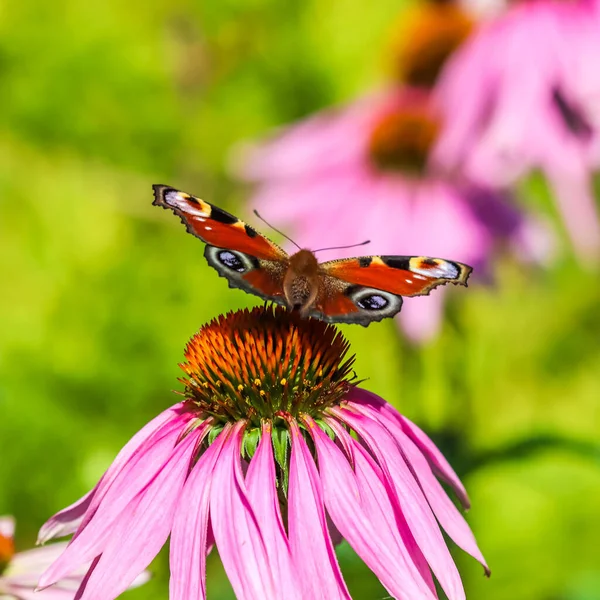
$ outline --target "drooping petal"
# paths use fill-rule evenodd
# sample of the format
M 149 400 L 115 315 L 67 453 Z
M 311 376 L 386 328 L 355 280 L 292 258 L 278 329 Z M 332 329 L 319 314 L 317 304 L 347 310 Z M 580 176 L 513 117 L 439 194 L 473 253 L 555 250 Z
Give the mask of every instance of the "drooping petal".
M 210 494 L 210 510 L 212 527 L 216 543 L 223 565 L 237 598 L 241 600 L 263 600 L 268 597 L 276 600 L 285 598 L 285 591 L 276 589 L 269 559 L 257 520 L 247 494 L 241 469 L 240 454 L 244 422 L 240 422 L 232 427 L 224 429 L 219 436 L 225 438 L 219 459 L 214 469 Z
M 10 516 L 0 516 L 0 535 L 6 538 L 12 539 L 14 537 L 15 525 L 15 521 L 14 517 Z
M 376 407 L 388 419 L 394 420 L 401 426 L 403 430 L 417 446 L 427 459 L 438 477 L 451 486 L 465 509 L 470 508 L 470 501 L 464 486 L 455 472 L 444 456 L 433 442 L 418 426 L 402 415 L 391 405 L 374 393 L 358 388 L 352 388 L 347 396 L 349 401 Z
M 376 93 L 351 104 L 321 113 L 280 131 L 278 135 L 257 146 L 247 145 L 238 148 L 237 155 L 233 157 L 233 167 L 236 174 L 248 180 L 275 179 L 291 179 L 296 180 L 321 174 L 361 159 L 364 153 L 364 142 L 365 136 L 373 120 L 373 114 L 385 98 Z
M 290 465 L 288 499 L 288 528 L 292 556 L 303 587 L 303 597 L 318 600 L 351 599 L 341 573 L 327 527 L 324 508 L 322 491 L 318 473 L 309 449 L 301 434 L 297 424 L 291 421 L 290 426 L 292 442 Z
M 192 470 L 187 479 L 177 507 L 171 533 L 170 550 L 170 600 L 204 600 L 206 596 L 206 557 L 208 553 L 209 504 L 213 470 L 227 436 L 219 436 L 202 455 Z
M 90 561 L 103 552 L 105 546 L 114 535 L 113 526 L 115 522 L 139 493 L 161 470 L 173 452 L 181 427 L 173 425 L 160 430 L 162 437 L 151 437 L 143 446 L 143 452 L 138 452 L 119 472 L 106 492 L 102 502 L 98 507 L 90 521 L 70 543 L 65 551 L 40 578 L 39 587 L 43 588 L 66 576 L 80 565 Z
M 129 505 L 115 524 L 109 541 L 103 551 L 97 566 L 92 573 L 82 596 L 81 600 L 95 600 L 115 598 L 129 587 L 134 580 L 150 563 L 164 544 L 170 532 L 176 509 L 202 429 L 193 431 L 176 446 L 170 458 L 152 481 Z
M 74 600 L 80 600 L 85 592 L 87 585 L 92 574 L 98 565 L 101 555 L 99 555 L 93 560 L 81 582 L 79 586 L 76 590 L 76 592 Z
M 74 503 L 55 514 L 41 527 L 38 535 L 37 544 L 43 544 L 52 539 L 69 535 L 75 532 L 79 526 L 83 517 L 88 509 L 94 496 L 102 482 L 104 478 L 101 478 L 94 488 Z
M 421 489 L 407 465 L 394 440 L 387 430 L 376 421 L 346 409 L 335 408 L 330 411 L 355 430 L 363 439 L 381 467 L 391 494 L 395 495 L 412 533 L 449 600 L 465 600 L 465 594 L 459 574 L 447 547 L 436 520 Z
M 73 591 L 71 593 L 76 592 L 73 599 L 71 595 L 68 600 L 80 600 L 85 592 L 89 579 L 99 563 L 101 556 L 97 556 L 89 567 L 83 578 L 72 576 L 69 579 L 69 587 L 66 588 Z M 147 571 L 142 571 L 133 581 L 127 589 L 133 589 L 142 585 L 148 582 L 150 578 L 150 573 Z M 54 586 L 39 593 L 43 594 L 50 590 L 55 589 L 60 587 L 63 588 L 66 580 L 63 579 Z
M 324 497 L 328 512 L 343 536 L 375 574 L 393 597 L 403 600 L 423 600 L 436 598 L 435 594 L 424 581 L 401 540 L 393 518 L 394 510 L 381 481 L 376 489 L 372 486 L 376 477 L 375 473 L 366 487 L 363 480 L 359 480 L 343 453 L 335 444 L 310 418 L 305 418 L 306 423 L 316 448 Z M 359 452 L 355 457 L 357 461 L 356 469 L 366 467 Z
M 417 568 L 422 578 L 427 584 L 432 593 L 437 597 L 436 589 L 429 565 L 417 544 L 397 503 L 390 495 L 390 490 L 386 486 L 385 477 L 380 467 L 364 447 L 350 435 L 348 431 L 338 422 L 332 418 L 327 418 L 326 422 L 335 430 L 339 440 L 343 442 L 345 446 L 349 446 L 354 457 L 353 464 L 357 479 L 365 489 L 365 493 L 370 493 L 379 499 L 385 495 L 389 501 L 385 503 L 384 515 L 390 520 L 389 530 L 394 537 L 398 534 L 398 543 L 406 548 L 409 556 Z
M 561 156 L 554 159 L 548 159 L 544 165 L 546 175 L 553 189 L 556 201 L 572 243 L 584 266 L 597 266 L 600 259 L 600 218 L 596 204 L 589 168 L 580 157 L 575 156 L 567 157 Z
M 94 488 L 76 502 L 57 513 L 44 524 L 39 531 L 37 543 L 41 544 L 55 538 L 64 536 L 74 533 L 83 522 L 89 522 L 102 498 L 116 477 L 126 464 L 138 453 L 143 450 L 143 445 L 170 421 L 181 419 L 182 402 L 162 412 L 134 435 L 124 446 Z
M 128 443 L 123 447 L 102 478 L 78 529 L 76 536 L 84 528 L 94 515 L 97 508 L 104 500 L 105 496 L 117 480 L 128 479 L 122 475 L 126 470 L 137 464 L 138 460 L 144 457 L 147 448 L 153 445 L 155 441 L 170 435 L 175 431 L 183 431 L 186 423 L 193 418 L 192 414 L 183 410 L 183 403 L 180 403 L 164 411 L 134 435 Z
M 299 583 L 291 557 L 290 547 L 281 516 L 280 507 L 277 491 L 275 464 L 271 436 L 272 424 L 265 422 L 262 428 L 262 436 L 255 453 L 250 463 L 246 476 L 247 493 L 258 521 L 265 544 L 274 572 L 277 589 L 286 591 L 286 600 L 301 599 Z
M 386 502 L 386 514 L 392 522 L 390 526 L 393 535 L 397 526 L 399 537 L 398 543 L 406 548 L 408 555 L 416 567 L 421 577 L 426 583 L 430 590 L 437 599 L 437 593 L 429 565 L 418 545 L 408 525 L 397 504 L 392 501 L 385 486 L 385 478 L 381 469 L 366 449 L 346 432 L 345 435 L 350 438 L 349 442 L 355 445 L 356 458 L 356 472 L 357 480 L 361 482 L 367 493 L 376 494 L 375 490 L 381 490 L 377 497 L 379 498 L 385 495 L 392 506 L 391 512 L 387 513 L 388 503 Z M 393 513 L 394 519 L 390 519 Z
M 74 596 L 74 592 L 72 590 L 68 590 L 57 588 L 51 588 L 41 591 L 34 591 L 34 587 L 27 587 L 16 585 L 10 585 L 6 591 L 9 599 L 16 598 L 19 600 L 73 600 Z M 0 595 L 0 598 L 5 598 L 5 595 Z
M 396 421 L 389 419 L 382 419 L 380 413 L 362 404 L 358 409 L 369 418 L 375 419 L 392 434 L 405 458 L 416 477 L 437 519 L 446 532 L 456 544 L 482 564 L 486 572 L 489 576 L 489 569 L 481 552 L 478 547 L 474 536 L 465 520 L 447 495 L 445 491 L 434 475 L 426 459 L 411 439 L 403 432 L 401 427 Z
M 37 585 L 38 579 L 41 573 L 55 560 L 60 556 L 67 546 L 67 542 L 59 542 L 40 548 L 36 548 L 17 553 L 12 558 L 3 574 L 4 579 L 9 579 L 15 583 L 18 582 L 22 585 L 28 584 L 33 588 Z

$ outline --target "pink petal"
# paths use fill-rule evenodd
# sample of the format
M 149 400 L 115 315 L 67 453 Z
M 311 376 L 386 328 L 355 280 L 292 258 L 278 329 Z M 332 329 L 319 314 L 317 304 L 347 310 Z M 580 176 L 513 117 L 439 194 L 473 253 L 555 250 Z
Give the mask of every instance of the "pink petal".
M 108 488 L 121 470 L 142 448 L 145 442 L 156 434 L 167 422 L 181 418 L 180 414 L 182 402 L 162 412 L 134 435 L 121 450 L 108 469 L 94 488 L 79 500 L 56 514 L 45 523 L 39 531 L 37 544 L 41 544 L 57 537 L 61 537 L 75 532 L 80 525 L 85 515 L 85 522 L 90 520 Z
M 14 517 L 10 516 L 0 516 L 0 535 L 6 538 L 13 538 L 15 529 L 15 521 Z
M 104 478 L 101 478 L 94 488 L 81 498 L 74 503 L 52 516 L 41 528 L 38 534 L 37 544 L 42 544 L 52 539 L 65 536 L 74 533 L 79 526 L 84 515 L 88 509 L 94 496 L 102 482 Z
M 79 577 L 79 580 L 73 589 L 75 596 L 73 600 L 80 600 L 85 592 L 89 579 L 99 563 L 101 556 L 97 556 L 87 570 L 83 578 Z M 148 571 L 142 571 L 133 581 L 127 589 L 134 589 L 148 582 L 150 578 L 150 575 Z M 41 592 L 44 593 L 49 590 L 54 589 L 59 586 L 62 586 L 65 580 L 61 580 L 58 584 Z M 71 577 L 72 582 L 75 583 L 76 579 L 75 577 Z
M 257 145 L 248 145 L 238 149 L 238 155 L 234 157 L 233 166 L 238 176 L 251 180 L 288 178 L 293 179 L 304 177 L 317 176 L 338 166 L 359 160 L 364 153 L 365 133 L 370 126 L 383 98 L 378 94 L 374 94 L 337 109 L 324 111 L 280 131 L 278 136 Z
M 74 600 L 74 593 L 72 590 L 68 590 L 56 588 L 51 588 L 41 591 L 35 591 L 33 587 L 10 586 L 6 591 L 11 595 L 7 598 L 15 598 L 19 600 Z
M 201 456 L 188 477 L 176 509 L 175 517 L 171 533 L 170 550 L 170 600 L 204 600 L 206 596 L 206 557 L 208 552 L 209 504 L 213 470 L 227 436 L 220 435 Z
M 471 505 L 464 486 L 444 456 L 432 441 L 420 428 L 398 412 L 394 407 L 372 392 L 358 388 L 353 388 L 347 396 L 350 401 L 371 406 L 376 406 L 385 418 L 396 421 L 409 438 L 414 442 L 427 459 L 437 476 L 453 488 L 464 508 L 468 509 Z
M 244 422 L 240 422 L 232 427 L 224 429 L 220 436 L 225 438 L 222 451 L 213 473 L 210 495 L 210 505 L 211 521 L 216 543 L 223 565 L 237 598 L 241 600 L 262 600 L 266 598 L 281 599 L 285 598 L 283 590 L 276 590 L 273 574 L 258 522 L 248 499 L 241 469 L 240 454 Z
M 101 556 L 102 555 L 98 555 L 92 562 L 81 582 L 76 592 L 74 600 L 80 600 L 85 592 L 87 585 L 92 574 L 98 566 Z
M 561 161 L 551 165 L 549 159 L 544 166 L 545 174 L 553 189 L 554 195 L 571 241 L 581 261 L 584 266 L 597 266 L 600 259 L 600 221 L 592 184 L 592 179 L 588 169 L 581 158 L 573 157 L 569 161 L 566 156 L 561 156 Z
M 365 405 L 354 405 L 366 416 L 376 420 L 392 434 L 416 477 L 436 517 L 444 529 L 456 544 L 482 564 L 488 577 L 490 573 L 484 558 L 468 525 L 435 477 L 426 459 L 409 437 L 404 434 L 400 425 L 393 420 L 381 418 L 381 414 Z
M 354 429 L 364 440 L 382 469 L 390 492 L 396 495 L 398 503 L 414 537 L 446 594 L 450 600 L 465 600 L 465 594 L 460 577 L 434 516 L 424 495 L 410 470 L 406 464 L 393 438 L 386 429 L 377 422 L 347 409 L 334 408 L 330 411 Z
M 4 577 L 8 577 L 15 581 L 18 579 L 22 584 L 26 577 L 32 583 L 32 587 L 36 586 L 40 574 L 55 560 L 60 556 L 67 546 L 67 542 L 59 542 L 40 548 L 36 548 L 21 552 L 14 555 L 4 573 Z
M 360 453 L 355 454 L 357 461 L 356 467 L 368 481 L 357 477 L 343 453 L 317 425 L 308 416 L 305 420 L 317 449 L 319 468 L 327 510 L 342 535 L 372 570 L 393 597 L 408 600 L 435 599 L 435 594 L 424 581 L 401 540 L 393 516 L 394 510 L 383 486 L 372 469 L 370 475 L 365 473 L 367 466 Z
M 406 548 L 408 555 L 416 567 L 421 577 L 426 583 L 432 594 L 437 598 L 437 593 L 429 565 L 412 534 L 409 527 L 396 502 L 390 497 L 385 485 L 385 477 L 381 469 L 365 448 L 352 438 L 346 431 L 345 434 L 355 446 L 357 458 L 356 469 L 357 478 L 369 491 L 380 489 L 379 498 L 384 493 L 392 505 L 392 513 L 385 512 L 387 516 L 395 515 L 390 527 L 391 531 L 395 535 L 397 527 L 400 538 L 398 543 Z
M 145 454 L 147 448 L 159 440 L 177 430 L 184 431 L 184 425 L 192 419 L 193 415 L 188 412 L 182 412 L 183 403 L 180 403 L 164 411 L 134 435 L 128 443 L 124 446 L 99 482 L 98 489 L 93 498 L 76 535 L 84 528 L 94 515 L 97 508 L 104 500 L 106 495 L 116 480 L 124 480 L 123 472 L 136 464 Z
M 173 449 L 181 431 L 181 426 L 176 423 L 172 423 L 160 430 L 162 437 L 154 436 L 141 446 L 143 451 L 136 454 L 121 470 L 115 477 L 111 486 L 107 489 L 102 502 L 89 522 L 70 543 L 66 550 L 59 558 L 40 578 L 39 587 L 43 588 L 66 576 L 80 565 L 90 561 L 102 552 L 109 539 L 113 534 L 113 527 L 115 522 L 139 493 L 164 467 L 166 462 L 173 453 Z
M 290 464 L 288 499 L 288 527 L 292 556 L 303 584 L 303 597 L 316 600 L 351 599 L 341 573 L 327 527 L 323 502 L 322 491 L 318 473 L 309 449 L 304 440 L 296 423 L 290 422 L 292 445 Z
M 103 551 L 97 566 L 91 575 L 81 599 L 86 600 L 105 598 L 114 598 L 127 589 L 134 580 L 150 563 L 164 544 L 170 532 L 176 509 L 198 441 L 202 434 L 202 428 L 194 430 L 177 445 L 170 458 L 149 485 L 131 502 L 115 524 L 107 544 Z
M 246 476 L 247 493 L 257 518 L 274 573 L 278 590 L 287 590 L 286 599 L 300 599 L 300 586 L 292 562 L 289 544 L 281 516 L 280 507 L 277 491 L 277 483 L 271 435 L 272 427 L 270 423 L 264 422 L 262 430 L 262 436 L 255 453 L 250 463 Z

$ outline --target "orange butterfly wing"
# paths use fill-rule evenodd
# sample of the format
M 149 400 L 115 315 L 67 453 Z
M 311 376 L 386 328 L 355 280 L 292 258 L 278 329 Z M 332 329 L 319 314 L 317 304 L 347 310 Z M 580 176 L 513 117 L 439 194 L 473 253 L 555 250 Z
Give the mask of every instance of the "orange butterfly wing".
M 206 243 L 205 256 L 209 264 L 217 270 L 219 274 L 227 279 L 230 287 L 239 288 L 265 299 L 284 304 L 283 279 L 290 259 L 285 251 L 236 217 L 225 211 L 196 197 L 168 186 L 154 185 L 154 204 L 173 211 L 181 220 L 188 232 Z
M 171 210 L 178 216 L 186 227 L 188 232 L 210 245 L 237 251 L 262 259 L 274 261 L 288 259 L 285 251 L 236 217 L 225 211 L 207 202 L 186 193 L 164 185 L 153 185 L 154 197 L 153 204 Z
M 451 283 L 466 285 L 472 267 L 457 262 L 427 257 L 393 256 L 371 256 L 337 260 L 320 264 L 320 292 L 311 315 L 329 322 L 340 323 L 356 323 L 366 326 L 372 322 L 393 316 L 399 312 L 402 306 L 402 296 L 415 296 L 428 294 L 436 286 Z
M 356 258 L 336 260 L 319 265 L 325 274 L 342 280 L 351 284 L 364 286 L 381 290 L 403 296 L 411 296 L 426 295 L 437 286 L 449 283 L 465 285 L 472 270 L 468 265 L 443 259 L 426 257 L 394 256 L 370 256 Z

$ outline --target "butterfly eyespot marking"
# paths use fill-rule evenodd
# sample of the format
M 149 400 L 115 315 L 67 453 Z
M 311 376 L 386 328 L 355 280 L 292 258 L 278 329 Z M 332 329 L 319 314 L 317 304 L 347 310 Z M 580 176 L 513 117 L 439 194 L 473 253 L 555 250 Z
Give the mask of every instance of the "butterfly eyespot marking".
M 242 260 L 231 251 L 224 250 L 217 253 L 217 258 L 223 265 L 232 270 L 239 272 L 244 272 L 246 268 Z
M 387 299 L 380 295 L 373 294 L 371 295 L 367 295 L 356 301 L 356 304 L 361 308 L 368 310 L 380 310 L 385 308 L 389 303 Z
M 257 268 L 258 264 L 256 264 L 252 257 L 240 252 L 234 250 L 219 248 L 211 246 L 206 247 L 205 255 L 209 263 L 219 270 L 227 271 L 232 273 L 243 274 Z
M 385 316 L 392 316 L 401 310 L 402 302 L 402 298 L 397 295 L 377 289 L 359 286 L 350 286 L 345 293 L 354 303 L 360 309 L 368 313 L 376 313 Z

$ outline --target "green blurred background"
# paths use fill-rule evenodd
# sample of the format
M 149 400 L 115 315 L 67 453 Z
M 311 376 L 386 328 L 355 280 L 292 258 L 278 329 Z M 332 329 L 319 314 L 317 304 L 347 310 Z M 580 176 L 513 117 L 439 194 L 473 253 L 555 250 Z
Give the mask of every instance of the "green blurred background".
M 151 206 L 151 183 L 167 183 L 189 191 L 247 218 L 246 191 L 227 177 L 226 162 L 230 146 L 327 105 L 347 99 L 385 76 L 384 51 L 391 23 L 398 19 L 399 2 L 362 3 L 355 0 L 228 0 L 83 3 L 79 0 L 23 1 L 0 4 L 0 241 L 1 245 L 0 344 L 0 511 L 18 518 L 18 547 L 29 547 L 44 520 L 91 488 L 119 449 L 136 430 L 171 403 L 185 342 L 202 323 L 225 311 L 255 304 L 255 298 L 229 289 L 203 261 L 203 245 L 186 234 L 173 216 Z M 464 479 L 474 505 L 468 517 L 494 574 L 486 581 L 477 563 L 455 551 L 470 600 L 600 600 L 600 289 L 597 272 L 581 268 L 566 250 L 550 270 L 533 272 L 505 260 L 495 288 L 473 288 L 454 297 L 440 338 L 418 350 L 401 341 L 393 322 L 344 329 L 358 357 L 358 373 L 368 388 L 382 395 L 431 434 Z M 385 591 L 345 544 L 337 552 L 355 599 L 384 599 Z M 130 598 L 166 599 L 168 592 L 167 552 L 163 552 L 151 567 L 155 575 L 150 584 L 126 595 Z M 221 600 L 234 598 L 215 554 L 209 562 L 208 597 Z M 523 198 L 557 220 L 543 182 L 534 179 L 523 186 Z

